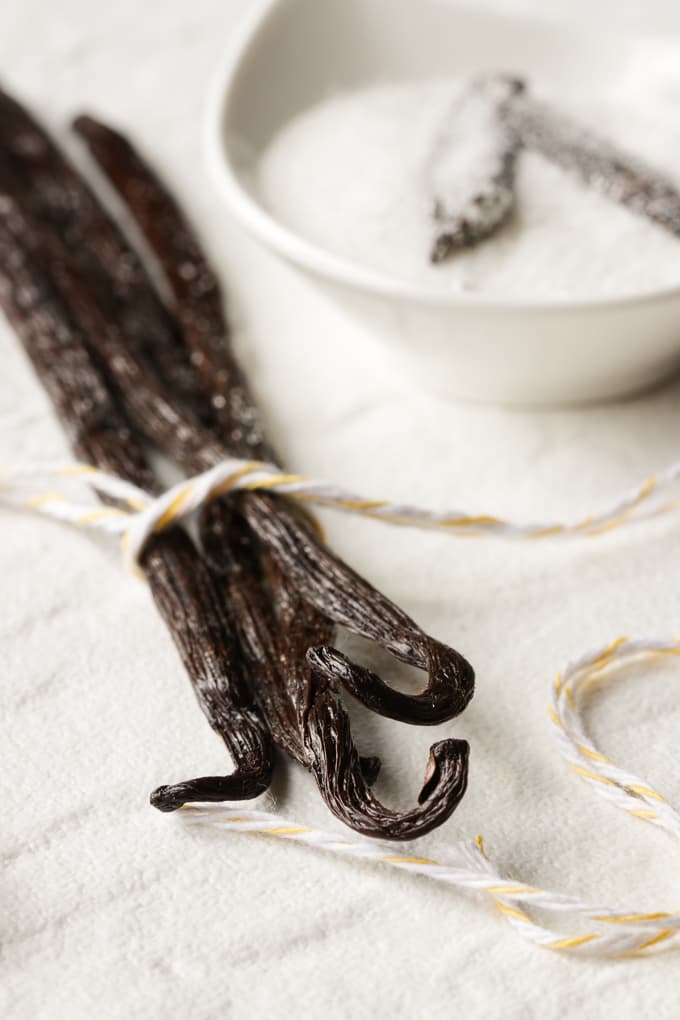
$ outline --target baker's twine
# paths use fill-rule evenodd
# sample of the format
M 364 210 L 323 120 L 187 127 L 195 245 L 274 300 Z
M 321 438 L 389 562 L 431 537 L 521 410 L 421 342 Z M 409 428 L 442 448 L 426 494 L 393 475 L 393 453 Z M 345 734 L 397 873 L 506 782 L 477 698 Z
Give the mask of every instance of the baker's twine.
M 191 805 L 182 808 L 180 815 L 192 825 L 209 826 L 235 833 L 257 834 L 306 845 L 337 855 L 379 863 L 468 891 L 485 894 L 520 935 L 537 946 L 580 956 L 599 957 L 643 956 L 678 943 L 680 932 L 680 911 L 623 911 L 534 886 L 498 871 L 486 853 L 482 837 L 457 843 L 447 852 L 445 861 L 397 853 L 387 845 L 325 832 L 268 812 L 220 805 Z M 588 691 L 595 683 L 613 680 L 619 665 L 651 655 L 680 655 L 680 639 L 619 640 L 590 652 L 569 663 L 552 684 L 549 710 L 550 726 L 560 752 L 575 773 L 590 784 L 595 791 L 635 817 L 660 827 L 677 840 L 680 836 L 680 816 L 663 795 L 643 779 L 621 768 L 598 750 L 582 726 L 581 713 Z M 553 916 L 555 928 L 538 922 L 532 915 L 537 911 Z
M 680 478 L 680 461 L 621 497 L 606 510 L 572 523 L 521 524 L 486 515 L 473 515 L 457 511 L 433 511 L 406 504 L 361 498 L 337 486 L 283 473 L 273 465 L 231 458 L 201 474 L 174 486 L 156 498 L 131 484 L 86 464 L 69 462 L 13 467 L 0 471 L 0 500 L 83 527 L 98 529 L 123 537 L 124 555 L 133 570 L 150 535 L 192 516 L 198 509 L 217 497 L 238 489 L 275 491 L 305 503 L 335 508 L 395 524 L 444 530 L 459 536 L 488 535 L 529 539 L 591 536 L 677 508 L 679 500 L 662 500 L 663 492 Z M 615 957 L 649 954 L 676 943 L 680 934 L 680 911 L 625 912 L 530 885 L 500 874 L 486 854 L 482 838 L 456 843 L 443 862 L 396 853 L 379 842 L 345 838 L 312 828 L 268 812 L 205 804 L 184 806 L 180 816 L 190 824 L 271 836 L 344 856 L 376 862 L 488 896 L 511 925 L 528 941 L 551 950 L 586 956 Z M 661 793 L 640 778 L 616 765 L 597 749 L 583 726 L 581 715 L 587 693 L 595 684 L 613 679 L 618 666 L 651 655 L 680 655 L 680 639 L 621 639 L 571 660 L 552 684 L 548 719 L 559 750 L 573 770 L 599 794 L 630 814 L 680 839 L 680 816 Z M 586 932 L 559 931 L 536 921 L 529 913 L 538 910 L 587 927 Z M 78 502 L 67 494 L 72 487 L 85 482 L 90 491 L 90 502 Z M 91 499 L 92 490 L 123 503 L 127 509 L 97 505 Z
M 0 499 L 82 527 L 89 527 L 124 536 L 125 554 L 128 565 L 134 567 L 149 536 L 194 515 L 200 507 L 229 492 L 239 490 L 264 490 L 280 493 L 303 504 L 327 507 L 398 525 L 446 531 L 459 537 L 495 536 L 514 539 L 573 538 L 593 536 L 679 508 L 680 500 L 661 498 L 680 477 L 680 461 L 622 495 L 603 511 L 569 522 L 518 523 L 487 514 L 475 514 L 453 509 L 434 510 L 399 502 L 364 498 L 334 484 L 311 480 L 301 475 L 284 473 L 272 464 L 229 457 L 210 469 L 173 486 L 156 498 L 135 486 L 87 464 L 68 462 L 0 468 Z M 100 493 L 124 502 L 126 509 L 77 502 L 67 494 L 74 484 L 84 482 Z

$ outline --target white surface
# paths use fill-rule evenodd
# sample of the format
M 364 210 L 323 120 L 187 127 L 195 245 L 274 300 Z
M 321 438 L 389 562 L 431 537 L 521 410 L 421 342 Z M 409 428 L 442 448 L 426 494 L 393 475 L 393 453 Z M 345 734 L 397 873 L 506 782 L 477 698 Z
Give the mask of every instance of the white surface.
M 526 405 L 591 401 L 637 392 L 664 377 L 680 358 L 678 244 L 600 197 L 575 186 L 562 174 L 520 154 L 518 227 L 456 259 L 454 269 L 399 272 L 401 250 L 426 260 L 428 214 L 418 207 L 418 156 L 444 115 L 445 94 L 422 95 L 427 116 L 417 110 L 419 96 L 394 97 L 394 110 L 382 93 L 318 113 L 318 106 L 342 91 L 371 89 L 378 82 L 428 82 L 504 69 L 523 76 L 592 122 L 674 171 L 678 144 L 676 123 L 678 43 L 607 30 L 605 48 L 598 30 L 552 25 L 549 19 L 505 16 L 430 0 L 338 0 L 321 5 L 316 0 L 259 0 L 250 19 L 228 46 L 206 116 L 209 164 L 229 210 L 261 242 L 320 281 L 403 360 L 404 369 L 438 392 L 471 399 Z M 459 268 L 481 283 L 478 287 L 453 286 Z M 401 126 L 402 119 L 415 125 L 390 138 L 389 124 Z M 451 284 L 448 290 L 431 284 L 439 271 Z M 589 253 L 590 223 L 601 224 Z M 521 221 L 523 207 L 529 207 L 530 231 Z M 612 279 L 617 256 L 623 262 L 619 279 Z M 565 290 L 573 291 L 565 316 Z M 331 192 L 332 210 L 323 213 Z M 297 152 L 297 172 L 289 166 Z
M 56 525 L 3 510 L 1 646 L 3 968 L 0 1013 L 10 1020 L 289 1017 L 428 1017 L 675 1020 L 680 989 L 678 954 L 621 963 L 591 963 L 549 955 L 523 944 L 489 907 L 416 880 L 260 840 L 191 832 L 146 805 L 155 784 L 225 767 L 224 754 L 196 707 L 176 656 L 144 589 L 123 574 L 115 547 Z M 209 185 L 197 149 L 207 84 L 242 2 L 116 4 L 17 2 L 8 3 L 0 46 L 4 79 L 57 123 L 85 104 L 142 137 L 192 212 L 230 286 L 240 350 L 289 465 L 363 490 L 432 504 L 457 503 L 519 516 L 564 516 L 596 506 L 679 454 L 680 384 L 639 401 L 579 412 L 524 414 L 452 406 L 409 384 L 352 318 L 254 247 L 229 224 Z M 677 633 L 680 610 L 678 525 L 666 520 L 580 546 L 467 543 L 328 516 L 333 545 L 438 636 L 458 645 L 478 668 L 478 694 L 460 721 L 427 732 L 354 713 L 360 747 L 385 758 L 380 793 L 393 802 L 409 803 L 419 785 L 429 742 L 450 732 L 472 741 L 471 787 L 450 824 L 420 843 L 419 851 L 441 856 L 448 841 L 482 832 L 498 865 L 529 881 L 625 907 L 674 908 L 680 901 L 677 846 L 601 802 L 556 757 L 546 726 L 547 685 L 564 658 L 617 634 Z M 623 681 L 595 703 L 591 720 L 599 746 L 680 802 L 678 673 L 671 662 L 643 682 Z M 61 433 L 10 332 L 1 335 L 0 461 L 65 454 Z M 326 827 L 331 824 L 308 775 L 287 764 L 274 789 L 277 811 Z M 644 6 L 671 24 L 674 9 L 658 2 Z M 405 471 L 402 454 L 416 449 Z

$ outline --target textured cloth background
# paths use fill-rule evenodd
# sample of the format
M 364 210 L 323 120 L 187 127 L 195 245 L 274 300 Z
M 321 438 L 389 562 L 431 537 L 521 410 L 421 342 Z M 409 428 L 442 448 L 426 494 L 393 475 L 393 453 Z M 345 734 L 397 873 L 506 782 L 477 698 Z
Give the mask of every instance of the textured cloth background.
M 680 984 L 677 953 L 646 961 L 583 963 L 524 945 L 488 904 L 415 878 L 343 862 L 278 842 L 190 830 L 147 806 L 148 793 L 156 784 L 227 769 L 223 748 L 206 725 L 146 590 L 123 573 L 115 544 L 5 509 L 0 511 L 2 815 L 2 1015 L 12 1020 L 101 1018 L 362 1017 L 576 1018 L 677 1018 Z M 76 0 L 4 0 L 0 52 L 1 77 L 57 125 L 85 106 L 128 129 L 155 158 L 190 210 L 229 286 L 239 349 L 283 455 L 293 468 L 377 495 L 410 496 L 425 505 L 454 505 L 535 518 L 584 512 L 680 455 L 680 384 L 635 401 L 591 410 L 534 414 L 455 406 L 414 390 L 354 321 L 245 239 L 230 223 L 207 181 L 200 144 L 206 88 L 244 0 L 121 0 L 105 5 Z M 679 850 L 665 837 L 600 801 L 557 758 L 546 731 L 547 684 L 565 657 L 619 634 L 680 633 L 680 546 L 677 521 L 658 522 L 582 545 L 469 543 L 327 516 L 332 545 L 436 635 L 462 649 L 478 669 L 478 694 L 462 719 L 427 732 L 354 712 L 360 748 L 385 760 L 379 793 L 396 804 L 413 803 L 431 740 L 454 733 L 473 744 L 470 792 L 453 819 L 419 846 L 434 857 L 451 841 L 481 832 L 498 865 L 522 879 L 633 909 L 671 909 L 680 905 Z M 592 730 L 603 748 L 680 802 L 680 677 L 668 666 L 625 678 L 592 705 Z M 0 461 L 63 455 L 63 437 L 15 339 L 3 323 L 0 333 Z M 287 763 L 268 801 L 291 818 L 332 828 L 310 776 Z M 680 30 L 680 15 L 671 0 L 634 4 L 596 4 L 601 20 Z M 512 1 L 557 17 L 560 9 L 537 0 Z M 563 11 L 583 15 L 596 5 L 564 0 Z

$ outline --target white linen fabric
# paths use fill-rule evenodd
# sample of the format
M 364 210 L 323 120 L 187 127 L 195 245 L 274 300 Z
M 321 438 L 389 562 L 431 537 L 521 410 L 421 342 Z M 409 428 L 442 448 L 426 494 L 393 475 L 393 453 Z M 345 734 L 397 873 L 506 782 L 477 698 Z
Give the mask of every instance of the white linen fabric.
M 485 900 L 376 866 L 337 859 L 276 840 L 191 828 L 148 807 L 148 793 L 156 784 L 229 769 L 222 746 L 200 715 L 174 649 L 143 585 L 127 575 L 111 541 L 3 507 L 0 575 L 2 579 L 0 719 L 2 747 L 2 1016 L 12 1020 L 101 1018 L 366 1017 L 572 1018 L 677 1017 L 680 976 L 677 953 L 615 963 L 568 958 L 526 945 Z M 6 0 L 0 44 L 1 77 L 56 126 L 85 107 L 132 132 L 185 201 L 229 288 L 238 348 L 282 454 L 291 468 L 359 490 L 435 507 L 455 504 L 519 518 L 567 518 L 599 506 L 679 455 L 680 384 L 610 407 L 532 413 L 455 405 L 413 388 L 382 347 L 343 311 L 247 240 L 230 222 L 207 180 L 200 145 L 206 88 L 231 29 L 248 1 L 121 0 L 106 6 L 78 0 Z M 680 850 L 665 835 L 615 810 L 569 771 L 552 746 L 546 713 L 551 678 L 567 657 L 620 635 L 680 634 L 680 546 L 677 520 L 668 518 L 578 544 L 470 542 L 329 514 L 323 517 L 333 547 L 438 637 L 460 648 L 477 667 L 478 694 L 461 719 L 429 731 L 380 720 L 351 705 L 359 747 L 384 759 L 379 795 L 405 807 L 419 788 L 429 743 L 448 734 L 467 737 L 472 747 L 470 792 L 448 825 L 413 845 L 417 853 L 442 858 L 451 842 L 482 833 L 495 865 L 524 881 L 632 910 L 674 909 L 680 902 Z M 669 661 L 622 679 L 595 697 L 589 721 L 599 748 L 680 802 L 678 667 Z M 9 328 L 0 329 L 0 463 L 69 456 L 62 433 Z M 337 832 L 308 774 L 286 761 L 263 808 Z M 606 0 L 593 16 L 647 27 L 680 28 L 680 15 L 671 0 L 625 5 Z M 495 0 L 495 7 L 542 10 L 543 15 L 590 14 L 593 4 Z

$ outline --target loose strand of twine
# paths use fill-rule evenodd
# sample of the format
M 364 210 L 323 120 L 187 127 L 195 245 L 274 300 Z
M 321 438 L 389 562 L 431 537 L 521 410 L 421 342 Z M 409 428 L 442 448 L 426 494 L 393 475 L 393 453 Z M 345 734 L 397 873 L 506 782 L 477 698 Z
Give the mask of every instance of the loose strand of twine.
M 122 537 L 126 563 L 136 573 L 139 557 L 150 535 L 188 518 L 213 499 L 237 489 L 275 491 L 306 503 L 343 510 L 400 525 L 440 529 L 461 537 L 489 535 L 520 539 L 588 537 L 679 508 L 680 501 L 659 498 L 680 478 L 680 461 L 628 492 L 601 512 L 572 523 L 519 524 L 494 516 L 430 510 L 401 503 L 362 498 L 337 486 L 283 473 L 273 465 L 231 458 L 155 497 L 122 480 L 86 464 L 70 462 L 18 466 L 0 470 L 0 501 L 85 528 L 94 528 Z M 627 913 L 526 884 L 499 873 L 485 853 L 482 837 L 454 845 L 449 863 L 394 853 L 379 843 L 338 837 L 264 811 L 213 805 L 187 805 L 180 814 L 191 824 L 272 836 L 353 858 L 379 862 L 461 888 L 486 893 L 509 923 L 527 940 L 552 950 L 588 956 L 616 957 L 643 954 L 677 943 L 680 937 L 680 911 Z M 653 824 L 680 840 L 680 816 L 663 795 L 640 778 L 616 765 L 596 748 L 583 726 L 581 715 L 586 695 L 595 683 L 611 679 L 618 665 L 651 654 L 680 656 L 680 639 L 622 639 L 582 655 L 568 663 L 552 684 L 549 711 L 551 730 L 563 758 L 595 791 L 634 817 Z M 537 909 L 572 920 L 585 920 L 596 929 L 575 935 L 545 927 L 528 913 Z M 123 503 L 127 509 L 103 506 L 92 501 L 92 491 Z M 84 483 L 89 491 L 89 502 L 78 502 L 69 492 Z
M 452 509 L 434 510 L 403 503 L 362 497 L 333 484 L 310 480 L 301 475 L 285 474 L 272 464 L 229 457 L 205 472 L 175 485 L 156 498 L 133 485 L 84 463 L 69 462 L 11 467 L 0 470 L 0 500 L 81 526 L 94 528 L 124 536 L 125 554 L 128 565 L 134 569 L 146 541 L 154 533 L 193 516 L 204 505 L 228 492 L 242 489 L 275 491 L 302 503 L 344 511 L 397 525 L 440 530 L 461 537 L 495 536 L 513 539 L 574 538 L 590 537 L 680 508 L 680 499 L 661 498 L 680 478 L 680 460 L 625 493 L 603 510 L 573 522 L 519 523 L 488 514 L 475 514 Z M 128 509 L 77 502 L 67 494 L 69 489 L 84 482 L 98 492 L 123 502 Z
M 183 807 L 181 815 L 190 825 L 209 826 L 232 832 L 264 835 L 309 846 L 329 853 L 382 864 L 469 891 L 485 893 L 520 936 L 542 948 L 584 956 L 611 957 L 639 956 L 680 943 L 680 911 L 623 911 L 568 895 L 536 887 L 499 872 L 486 854 L 482 837 L 455 844 L 448 853 L 448 862 L 396 853 L 384 844 L 330 834 L 266 811 L 194 804 Z M 618 666 L 653 654 L 680 656 L 680 639 L 621 639 L 578 657 L 561 670 L 552 686 L 549 713 L 551 729 L 561 753 L 572 769 L 598 793 L 634 817 L 656 825 L 680 840 L 680 816 L 663 795 L 644 780 L 619 767 L 597 749 L 583 727 L 581 714 L 586 696 L 596 681 L 611 680 Z M 587 931 L 577 934 L 545 926 L 531 916 L 538 909 L 562 920 L 587 922 Z

